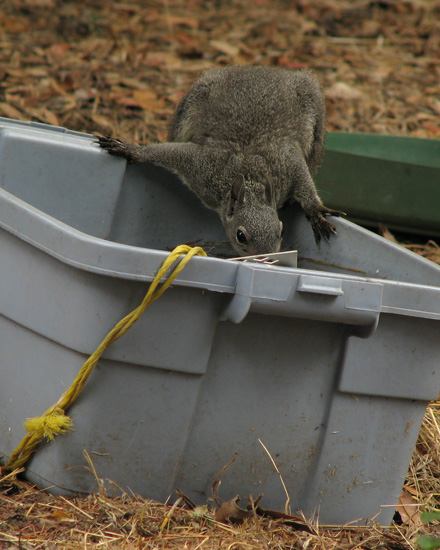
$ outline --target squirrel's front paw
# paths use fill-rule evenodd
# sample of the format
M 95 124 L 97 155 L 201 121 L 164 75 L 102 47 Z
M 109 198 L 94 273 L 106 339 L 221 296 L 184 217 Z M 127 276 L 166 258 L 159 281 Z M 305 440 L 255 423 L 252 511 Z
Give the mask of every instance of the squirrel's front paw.
M 120 140 L 114 138 L 101 136 L 97 136 L 97 141 L 94 143 L 98 143 L 101 148 L 107 151 L 112 155 L 123 157 L 131 161 L 132 157 L 130 149 L 130 145 Z
M 328 243 L 331 234 L 336 234 L 336 230 L 335 226 L 326 219 L 325 214 L 336 216 L 343 216 L 347 215 L 344 212 L 330 209 L 322 205 L 320 208 L 311 214 L 306 214 L 306 215 L 312 226 L 315 238 L 316 243 L 319 245 L 322 235 Z

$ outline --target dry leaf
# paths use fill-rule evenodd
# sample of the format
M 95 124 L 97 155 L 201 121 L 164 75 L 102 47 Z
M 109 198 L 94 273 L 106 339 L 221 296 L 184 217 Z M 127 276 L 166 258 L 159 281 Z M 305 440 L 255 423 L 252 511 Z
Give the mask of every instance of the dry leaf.
M 105 117 L 95 113 L 91 115 L 91 119 L 97 124 L 99 128 L 103 129 L 103 131 L 111 132 L 115 129 L 114 128 L 113 124 Z
M 325 96 L 332 100 L 355 100 L 360 99 L 364 96 L 359 90 L 343 82 L 337 82 L 330 87 L 325 90 Z
M 56 509 L 49 515 L 58 521 L 63 522 L 68 522 L 75 521 L 72 517 L 71 513 L 61 510 Z
M 242 522 L 246 518 L 253 517 L 256 513 L 252 510 L 247 510 L 243 509 L 238 506 L 240 499 L 237 494 L 234 498 L 229 501 L 223 503 L 220 508 L 216 511 L 215 516 L 215 520 L 222 523 L 226 523 L 228 520 L 234 522 L 238 523 Z
M 137 79 L 129 77 L 117 75 L 112 75 L 113 80 L 112 84 L 116 84 L 118 83 L 128 88 L 140 90 L 144 90 L 149 88 L 148 84 Z
M 3 116 L 14 119 L 21 120 L 25 120 L 26 118 L 24 114 L 17 109 L 11 105 L 2 102 L 1 104 L 0 102 L 0 111 Z
M 276 520 L 280 520 L 284 523 L 288 524 L 297 530 L 313 533 L 313 531 L 308 524 L 304 518 L 300 516 L 296 516 L 273 510 L 264 509 L 257 505 L 256 510 L 257 515 L 264 517 L 269 517 Z
M 211 46 L 220 52 L 227 55 L 231 57 L 235 57 L 240 53 L 240 49 L 236 46 L 224 41 L 212 40 L 211 39 L 210 44 Z
M 158 97 L 157 93 L 151 90 L 135 90 L 133 93 L 133 97 L 140 107 L 142 107 L 144 110 L 151 111 L 163 109 L 165 106 L 165 100 L 163 97 L 161 98 Z
M 367 38 L 376 37 L 380 34 L 381 30 L 381 23 L 376 20 L 370 19 L 364 21 L 362 25 L 361 29 L 359 33 L 359 36 Z
M 416 488 L 411 486 L 405 485 L 404 489 L 414 497 L 420 498 L 419 497 L 421 496 L 419 491 Z
M 194 17 L 188 17 L 171 15 L 167 15 L 167 22 L 172 25 L 177 25 L 184 26 L 192 28 L 197 28 L 199 25 L 199 19 L 198 19 Z
M 183 501 L 189 510 L 193 510 L 197 507 L 195 503 L 185 494 L 179 489 L 176 489 L 175 492 L 178 496 L 182 498 Z
M 433 137 L 437 137 L 440 133 L 440 128 L 438 124 L 438 123 L 426 121 L 422 121 L 422 126 L 427 130 L 428 130 Z
M 50 50 L 53 56 L 58 60 L 63 58 L 70 49 L 70 45 L 67 43 L 56 43 L 58 44 L 53 44 L 50 48 Z
M 179 69 L 182 63 L 179 57 L 173 53 L 168 52 L 164 51 L 159 51 L 155 52 L 149 52 L 146 56 L 146 63 L 152 67 L 161 68 L 165 67 L 169 69 Z
M 115 99 L 116 103 L 123 106 L 131 108 L 141 108 L 141 107 L 137 101 L 131 96 L 122 96 L 124 97 L 119 97 Z
M 399 513 L 403 523 L 415 527 L 419 527 L 422 523 L 420 516 L 419 508 L 419 504 L 417 504 L 413 497 L 407 489 L 403 487 L 396 510 Z
M 232 464 L 237 460 L 238 456 L 234 456 L 226 465 L 224 465 L 218 473 L 214 480 L 211 488 L 212 498 L 215 503 L 220 507 L 220 502 L 218 494 L 218 490 L 221 484 L 221 477 L 223 473 L 227 471 Z
M 60 125 L 58 117 L 52 112 L 45 108 L 42 111 L 44 120 L 50 124 L 55 126 L 59 126 Z
M 188 48 L 200 48 L 200 40 L 195 36 L 191 33 L 187 32 L 180 32 L 175 34 L 175 39 L 181 44 L 187 47 Z

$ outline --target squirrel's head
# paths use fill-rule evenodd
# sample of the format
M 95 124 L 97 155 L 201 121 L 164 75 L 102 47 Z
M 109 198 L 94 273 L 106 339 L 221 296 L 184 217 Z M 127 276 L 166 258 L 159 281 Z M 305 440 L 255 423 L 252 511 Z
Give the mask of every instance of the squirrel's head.
M 225 230 L 233 248 L 242 256 L 278 252 L 281 246 L 282 224 L 279 220 L 277 210 L 274 205 L 272 188 L 271 184 L 261 184 L 253 182 L 246 182 L 243 176 L 239 176 L 232 184 L 226 205 L 226 209 L 222 217 Z

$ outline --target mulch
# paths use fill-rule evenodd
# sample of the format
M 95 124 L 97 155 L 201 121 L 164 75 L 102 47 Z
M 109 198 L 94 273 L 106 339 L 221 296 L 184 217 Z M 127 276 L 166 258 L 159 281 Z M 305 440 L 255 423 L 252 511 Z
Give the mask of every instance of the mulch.
M 112 134 L 124 140 L 147 142 L 165 140 L 167 123 L 179 100 L 200 71 L 209 67 L 233 64 L 262 64 L 292 68 L 313 67 L 321 80 L 327 99 L 329 130 L 373 132 L 436 138 L 440 136 L 440 2 L 436 0 L 378 0 L 326 1 L 296 0 L 217 1 L 177 0 L 112 2 L 103 0 L 59 2 L 55 0 L 3 0 L 0 11 L 0 115 L 25 120 L 29 119 L 91 133 Z
M 327 102 L 328 130 L 368 132 L 440 139 L 440 0 L 256 0 L 249 2 L 242 0 L 148 0 L 89 0 L 4 0 L 0 5 L 0 116 L 40 122 L 89 133 L 111 135 L 124 140 L 145 143 L 166 140 L 168 119 L 193 80 L 206 68 L 234 64 L 259 64 L 295 68 L 312 67 L 321 79 Z M 438 531 L 438 524 L 422 524 L 419 510 L 440 507 L 440 405 L 437 401 L 428 408 L 401 499 L 396 523 L 388 530 L 371 523 L 364 527 L 327 527 L 307 518 L 305 531 L 288 521 L 252 514 L 241 523 L 216 520 L 215 511 L 206 507 L 173 506 L 152 502 L 135 494 L 110 497 L 97 479 L 97 491 L 88 497 L 56 497 L 41 491 L 17 476 L 0 472 L 0 548 L 107 548 L 270 549 L 415 549 L 421 533 Z M 408 247 L 440 264 L 439 245 L 432 241 Z

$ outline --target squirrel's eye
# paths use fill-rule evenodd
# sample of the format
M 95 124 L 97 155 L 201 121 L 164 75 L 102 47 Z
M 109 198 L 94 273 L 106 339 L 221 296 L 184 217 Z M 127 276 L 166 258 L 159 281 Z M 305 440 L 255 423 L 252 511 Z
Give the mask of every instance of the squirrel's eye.
M 240 229 L 238 229 L 236 235 L 237 241 L 242 244 L 246 244 L 247 242 L 247 238 L 244 232 Z

